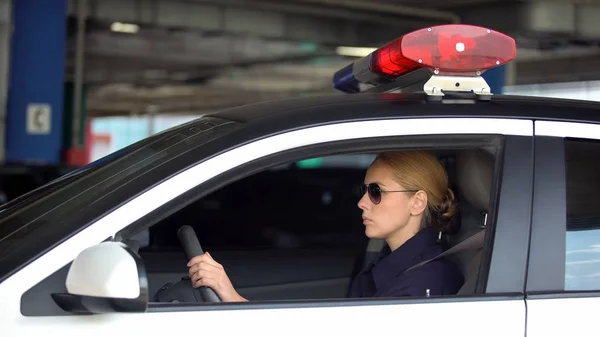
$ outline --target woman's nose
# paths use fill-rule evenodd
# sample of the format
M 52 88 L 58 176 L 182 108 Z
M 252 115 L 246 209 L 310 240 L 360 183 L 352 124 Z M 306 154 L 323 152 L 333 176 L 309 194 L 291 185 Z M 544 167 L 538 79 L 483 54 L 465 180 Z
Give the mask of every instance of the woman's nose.
M 360 209 L 365 210 L 369 207 L 370 203 L 367 193 L 364 193 L 357 204 Z

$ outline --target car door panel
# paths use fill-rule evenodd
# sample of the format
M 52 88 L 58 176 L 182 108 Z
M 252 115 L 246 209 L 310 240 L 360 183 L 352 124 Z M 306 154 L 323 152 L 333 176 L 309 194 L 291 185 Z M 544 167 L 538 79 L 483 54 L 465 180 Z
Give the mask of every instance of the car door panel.
M 372 302 L 362 305 L 346 305 L 337 302 L 329 306 L 308 305 L 299 308 L 288 305 L 260 307 L 260 304 L 231 306 L 227 309 L 213 310 L 209 308 L 187 307 L 188 311 L 154 312 L 139 314 L 111 314 L 84 316 L 66 316 L 58 318 L 44 317 L 14 317 L 10 325 L 2 331 L 9 336 L 17 335 L 25 337 L 46 335 L 50 329 L 59 332 L 61 337 L 80 337 L 84 327 L 86 336 L 111 336 L 117 331 L 128 331 L 128 335 L 143 336 L 163 336 L 175 334 L 185 334 L 215 336 L 305 336 L 309 335 L 328 336 L 354 336 L 385 335 L 395 331 L 412 336 L 435 336 L 480 337 L 483 331 L 490 337 L 519 337 L 524 335 L 525 305 L 521 299 L 499 298 L 491 298 L 481 301 L 442 301 L 435 303 L 413 303 L 378 305 Z M 13 326 L 19 326 L 19 330 L 13 330 Z
M 596 323 L 598 308 L 600 308 L 600 296 L 597 294 L 581 294 L 576 296 L 544 295 L 533 295 L 533 297 L 527 299 L 527 336 L 539 337 L 540 336 L 596 336 L 597 327 Z

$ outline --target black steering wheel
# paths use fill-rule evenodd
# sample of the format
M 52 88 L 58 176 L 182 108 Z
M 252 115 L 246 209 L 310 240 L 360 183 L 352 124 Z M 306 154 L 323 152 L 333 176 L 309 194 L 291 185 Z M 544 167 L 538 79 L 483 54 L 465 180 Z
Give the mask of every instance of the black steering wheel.
M 178 236 L 184 251 L 187 257 L 188 261 L 194 257 L 203 254 L 203 251 L 200 244 L 196 234 L 192 227 L 185 225 L 178 229 Z M 211 302 L 213 303 L 222 302 L 220 298 L 212 288 L 206 287 L 202 287 L 198 288 L 194 288 L 194 295 L 197 302 Z

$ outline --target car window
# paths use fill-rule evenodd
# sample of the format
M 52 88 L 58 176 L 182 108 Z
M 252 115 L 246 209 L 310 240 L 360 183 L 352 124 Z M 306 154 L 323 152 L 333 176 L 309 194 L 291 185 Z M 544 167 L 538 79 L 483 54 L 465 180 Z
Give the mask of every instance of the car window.
M 352 279 L 372 256 L 366 253 L 369 240 L 365 234 L 360 210 L 357 205 L 360 198 L 360 190 L 367 168 L 375 158 L 375 154 L 350 154 L 310 158 L 273 167 L 232 182 L 164 218 L 133 238 L 147 269 L 150 294 L 156 294 L 163 287 L 187 274 L 185 259 L 176 230 L 185 225 L 191 226 L 195 231 L 203 248 L 225 267 L 238 292 L 250 300 L 321 299 L 345 298 Z M 443 238 L 450 245 L 480 230 L 485 221 L 480 210 L 465 198 L 460 200 L 462 210 Z M 459 198 L 465 197 L 457 183 L 457 150 L 437 151 L 440 161 L 448 173 L 451 187 Z M 467 252 L 454 261 L 471 281 L 464 291 L 474 292 L 478 269 L 467 269 L 467 264 L 479 265 L 479 256 L 472 260 L 472 252 Z M 493 153 L 482 151 L 478 153 L 491 160 L 484 162 L 493 170 Z
M 566 241 L 565 290 L 600 290 L 600 142 L 587 140 L 565 140 L 566 177 L 566 200 L 567 206 Z
M 243 178 L 225 186 L 201 198 L 154 225 L 146 232 L 135 237 L 141 246 L 139 252 L 147 269 L 150 291 L 153 296 L 164 285 L 177 280 L 187 273 L 186 264 L 176 230 L 186 224 L 194 229 L 204 250 L 227 268 L 229 276 L 236 285 L 236 289 L 253 300 L 269 300 L 323 298 L 344 298 L 359 254 L 367 245 L 360 210 L 357 206 L 360 188 L 367 168 L 375 156 L 358 154 L 312 158 L 280 165 Z

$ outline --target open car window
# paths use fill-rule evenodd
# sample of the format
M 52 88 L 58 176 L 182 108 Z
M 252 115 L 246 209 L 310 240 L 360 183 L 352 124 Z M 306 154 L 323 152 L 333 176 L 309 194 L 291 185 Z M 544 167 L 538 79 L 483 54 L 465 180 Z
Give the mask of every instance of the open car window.
M 186 261 L 177 233 L 180 226 L 191 226 L 197 234 L 203 248 L 225 267 L 237 291 L 243 296 L 253 301 L 272 300 L 292 300 L 339 299 L 347 297 L 351 280 L 373 257 L 368 248 L 374 243 L 365 236 L 360 210 L 357 204 L 360 198 L 360 188 L 367 170 L 376 155 L 370 152 L 309 158 L 272 167 L 230 183 L 196 200 L 168 216 L 163 217 L 147 229 L 127 239 L 137 247 L 146 267 L 151 301 L 156 302 L 170 301 L 168 288 L 187 274 Z M 441 239 L 450 247 L 479 231 L 486 222 L 487 207 L 491 194 L 492 176 L 480 186 L 463 183 L 460 187 L 457 181 L 459 175 L 466 176 L 464 172 L 457 172 L 459 154 L 464 153 L 463 162 L 478 165 L 477 169 L 494 172 L 496 149 L 434 151 L 449 175 L 450 187 L 454 190 L 461 205 L 461 211 Z M 475 294 L 479 276 L 479 265 L 487 260 L 479 253 L 468 252 L 452 257 L 468 280 L 462 291 L 466 294 Z M 483 200 L 479 200 L 461 187 L 478 187 L 487 194 Z M 475 160 L 474 155 L 487 160 Z M 460 169 L 471 170 L 463 164 Z M 488 264 L 480 270 L 487 270 Z

